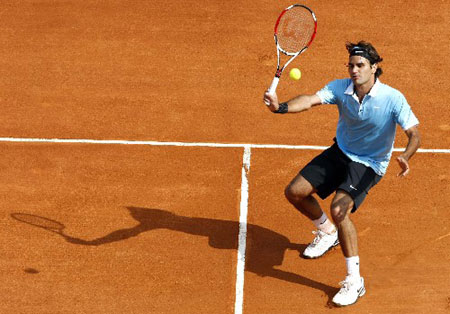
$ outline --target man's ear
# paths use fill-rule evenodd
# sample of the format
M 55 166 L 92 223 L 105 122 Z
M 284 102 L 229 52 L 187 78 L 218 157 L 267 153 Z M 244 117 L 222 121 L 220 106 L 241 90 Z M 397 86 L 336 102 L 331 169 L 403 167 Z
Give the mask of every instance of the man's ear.
M 378 64 L 376 63 L 371 66 L 371 70 L 373 74 L 375 73 L 378 67 Z

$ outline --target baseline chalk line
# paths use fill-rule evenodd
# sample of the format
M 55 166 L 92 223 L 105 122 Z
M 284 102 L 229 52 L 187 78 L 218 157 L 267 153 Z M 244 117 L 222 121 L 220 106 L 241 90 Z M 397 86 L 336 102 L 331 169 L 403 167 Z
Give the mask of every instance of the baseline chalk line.
M 266 144 L 234 143 L 219 143 L 197 142 L 175 142 L 153 141 L 125 140 L 107 140 L 85 139 L 69 139 L 47 138 L 24 138 L 0 137 L 0 142 L 14 142 L 18 143 L 21 142 L 25 143 L 29 142 L 34 143 L 62 143 L 85 144 L 99 144 L 122 145 L 138 145 L 161 146 L 171 146 L 194 147 L 205 147 L 228 148 L 247 148 L 245 147 L 260 149 L 288 149 L 311 150 L 323 150 L 329 147 L 327 146 L 303 145 Z M 417 152 L 420 153 L 443 153 L 447 154 L 450 153 L 450 149 L 423 149 L 419 148 Z M 405 148 L 394 148 L 394 152 L 399 152 L 404 151 Z

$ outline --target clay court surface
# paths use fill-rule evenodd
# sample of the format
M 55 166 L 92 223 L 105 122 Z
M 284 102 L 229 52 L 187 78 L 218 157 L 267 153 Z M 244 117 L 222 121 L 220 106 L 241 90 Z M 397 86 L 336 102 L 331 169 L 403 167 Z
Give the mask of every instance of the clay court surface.
M 450 313 L 450 125 L 448 96 L 450 1 L 305 1 L 316 13 L 319 23 L 317 37 L 308 51 L 293 62 L 304 74 L 298 83 L 283 77 L 277 91 L 283 100 L 301 93 L 314 93 L 332 79 L 347 77 L 345 41 L 370 40 L 384 59 L 382 81 L 402 91 L 420 120 L 422 148 L 411 161 L 411 175 L 398 180 L 398 166 L 393 160 L 384 179 L 371 192 L 363 206 L 352 217 L 359 232 L 361 271 L 366 281 L 367 294 L 350 308 L 336 308 L 329 304 L 345 275 L 345 263 L 339 246 L 319 260 L 305 260 L 298 256 L 312 239 L 313 225 L 288 205 L 282 192 L 297 171 L 324 147 L 331 145 L 337 121 L 336 107 L 323 106 L 298 115 L 272 115 L 261 101 L 277 67 L 272 27 L 281 9 L 293 3 L 282 1 L 73 1 L 1 0 L 0 5 L 0 240 L 1 254 L 0 313 L 181 313 Z M 246 210 L 245 272 L 239 272 L 238 260 L 241 211 Z M 407 138 L 399 128 L 395 148 L 405 148 Z M 248 200 L 242 199 L 248 179 Z M 321 201 L 327 212 L 330 200 Z M 318 149 L 298 147 L 307 144 Z

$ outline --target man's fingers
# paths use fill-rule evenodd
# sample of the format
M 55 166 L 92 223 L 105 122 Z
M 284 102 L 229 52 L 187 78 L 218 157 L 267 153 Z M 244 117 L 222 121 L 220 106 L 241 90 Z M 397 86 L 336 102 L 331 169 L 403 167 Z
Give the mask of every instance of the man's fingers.
M 269 106 L 272 100 L 271 96 L 267 91 L 264 95 L 263 101 L 264 101 L 267 106 Z
M 397 160 L 402 170 L 397 176 L 401 177 L 405 177 L 409 172 L 410 171 L 408 163 L 405 159 L 401 157 L 397 157 Z
M 400 177 L 404 177 L 409 173 L 409 169 L 407 169 L 401 172 L 396 176 Z

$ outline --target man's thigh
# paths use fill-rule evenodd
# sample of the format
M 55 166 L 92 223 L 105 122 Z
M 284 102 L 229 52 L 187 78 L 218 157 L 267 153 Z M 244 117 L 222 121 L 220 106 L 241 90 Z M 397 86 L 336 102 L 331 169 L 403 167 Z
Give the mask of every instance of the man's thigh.
M 355 212 L 361 204 L 362 204 L 370 189 L 374 186 L 380 181 L 382 177 L 376 173 L 373 169 L 362 164 L 357 162 L 351 162 L 348 166 L 347 175 L 344 181 L 339 185 L 338 190 L 345 191 L 349 195 L 350 195 L 354 202 L 352 212 Z

